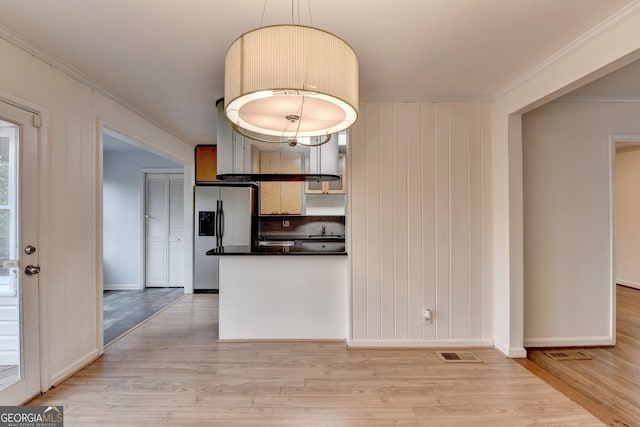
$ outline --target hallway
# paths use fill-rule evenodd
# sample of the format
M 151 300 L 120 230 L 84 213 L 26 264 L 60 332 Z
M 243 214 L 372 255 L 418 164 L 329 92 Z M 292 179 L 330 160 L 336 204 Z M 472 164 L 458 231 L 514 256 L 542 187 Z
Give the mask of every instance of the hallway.
M 103 341 L 105 346 L 150 317 L 168 305 L 184 295 L 184 288 L 146 288 L 141 290 L 108 290 L 103 292 L 103 312 L 104 334 Z
M 609 425 L 632 426 L 640 426 L 640 366 L 637 361 L 640 354 L 640 290 L 618 285 L 617 290 L 616 347 L 584 348 L 584 352 L 593 358 L 589 360 L 565 361 L 555 361 L 543 353 L 550 348 L 530 349 L 527 358 L 560 381 L 565 394 L 576 400 Z

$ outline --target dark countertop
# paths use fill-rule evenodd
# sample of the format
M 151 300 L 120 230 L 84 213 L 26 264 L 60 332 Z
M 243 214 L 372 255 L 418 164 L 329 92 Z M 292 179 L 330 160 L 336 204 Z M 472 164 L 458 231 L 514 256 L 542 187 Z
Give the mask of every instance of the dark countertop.
M 324 256 L 331 255 L 348 255 L 344 247 L 340 247 L 323 251 L 320 251 L 315 248 L 310 248 L 299 245 L 291 246 L 250 246 L 226 246 L 221 249 L 212 249 L 206 252 L 206 254 L 211 256 L 215 255 L 219 256 L 228 255 L 320 255 Z

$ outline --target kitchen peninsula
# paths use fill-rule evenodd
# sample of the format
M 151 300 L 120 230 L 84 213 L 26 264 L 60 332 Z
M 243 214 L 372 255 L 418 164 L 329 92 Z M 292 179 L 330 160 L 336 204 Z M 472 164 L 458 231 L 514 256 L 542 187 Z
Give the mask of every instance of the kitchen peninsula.
M 219 340 L 284 339 L 346 339 L 348 332 L 348 306 L 349 296 L 347 276 L 347 254 L 345 250 L 344 227 L 330 222 L 331 218 L 319 218 L 328 222 L 328 229 L 323 222 L 316 235 L 306 231 L 297 235 L 290 230 L 301 230 L 295 225 L 301 218 L 276 217 L 265 219 L 261 225 L 260 239 L 252 246 L 233 246 L 210 250 L 207 255 L 219 255 Z M 290 220 L 293 226 L 284 231 L 274 229 L 273 224 L 287 224 Z

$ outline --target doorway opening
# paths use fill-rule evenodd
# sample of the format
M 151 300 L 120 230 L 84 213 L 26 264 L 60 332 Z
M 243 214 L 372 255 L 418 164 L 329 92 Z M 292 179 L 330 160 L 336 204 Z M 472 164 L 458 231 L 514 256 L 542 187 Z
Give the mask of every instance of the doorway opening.
M 638 259 L 640 252 L 640 198 L 637 193 L 640 180 L 640 135 L 611 135 L 611 177 L 612 243 L 615 254 L 612 261 L 612 283 L 614 300 L 613 320 L 615 324 L 615 346 L 584 346 L 576 348 L 589 358 L 582 361 L 555 361 L 551 356 L 554 352 L 564 351 L 568 348 L 541 348 L 529 349 L 528 359 L 551 375 L 550 381 L 561 382 L 561 388 L 568 396 L 577 401 L 609 425 L 636 425 L 640 419 L 640 379 L 636 361 L 640 350 L 640 263 Z
M 103 192 L 103 340 L 105 347 L 184 295 L 184 180 L 183 165 L 150 151 L 144 146 L 117 132 L 105 128 L 103 132 Z
M 534 373 L 538 373 L 574 400 L 579 402 L 609 425 L 637 425 L 640 420 L 640 371 L 635 360 L 640 352 L 640 292 L 639 247 L 640 229 L 640 201 L 638 190 L 640 179 L 640 137 L 637 119 L 640 109 L 640 92 L 611 92 L 627 86 L 640 68 L 640 62 L 636 62 L 602 79 L 575 91 L 565 97 L 526 113 L 523 117 L 524 243 L 525 344 Z M 575 349 L 587 356 L 582 360 L 555 361 L 552 354 Z

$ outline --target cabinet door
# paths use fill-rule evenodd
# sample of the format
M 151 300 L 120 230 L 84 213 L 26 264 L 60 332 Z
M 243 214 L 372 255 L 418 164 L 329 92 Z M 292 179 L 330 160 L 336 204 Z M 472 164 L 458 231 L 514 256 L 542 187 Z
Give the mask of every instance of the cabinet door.
M 260 215 L 280 214 L 280 182 L 262 182 L 260 185 Z M 279 153 L 273 152 L 262 152 L 259 156 L 259 161 L 260 173 L 274 173 L 278 171 L 279 167 Z
M 259 156 L 259 161 L 260 173 L 275 173 L 279 172 L 280 164 L 280 157 L 278 152 L 261 152 Z
M 344 153 L 340 153 L 338 160 L 338 174 L 340 175 L 340 179 L 335 181 L 329 181 L 325 182 L 326 193 L 339 194 L 344 194 L 346 189 L 346 157 Z
M 209 146 L 196 146 L 195 151 L 195 164 L 196 168 L 195 173 L 195 179 L 196 183 L 201 182 L 207 182 L 216 181 L 217 169 L 217 146 L 213 145 Z
M 286 214 L 302 214 L 302 205 L 301 182 L 280 182 L 281 190 L 281 213 Z
M 323 184 L 325 183 L 322 181 L 307 181 L 305 184 L 305 192 L 309 194 L 320 194 L 324 193 Z
M 299 153 L 287 152 L 289 153 L 280 153 L 280 169 L 282 173 L 291 174 L 297 174 L 301 173 L 301 167 L 302 169 L 301 161 L 301 157 Z
M 280 182 L 262 182 L 260 185 L 260 212 L 262 215 L 277 214 L 281 213 L 280 208 L 281 210 L 281 187 Z
M 260 186 L 260 213 L 264 215 L 275 214 L 302 214 L 302 182 L 262 182 Z M 261 173 L 282 173 L 297 174 L 301 173 L 301 157 L 299 153 L 265 152 L 260 153 L 260 169 Z
M 302 214 L 302 182 L 281 182 L 281 213 L 290 214 Z M 301 163 L 301 157 L 299 153 L 282 153 L 280 157 L 280 168 L 282 173 L 297 174 L 301 173 L 302 166 Z

